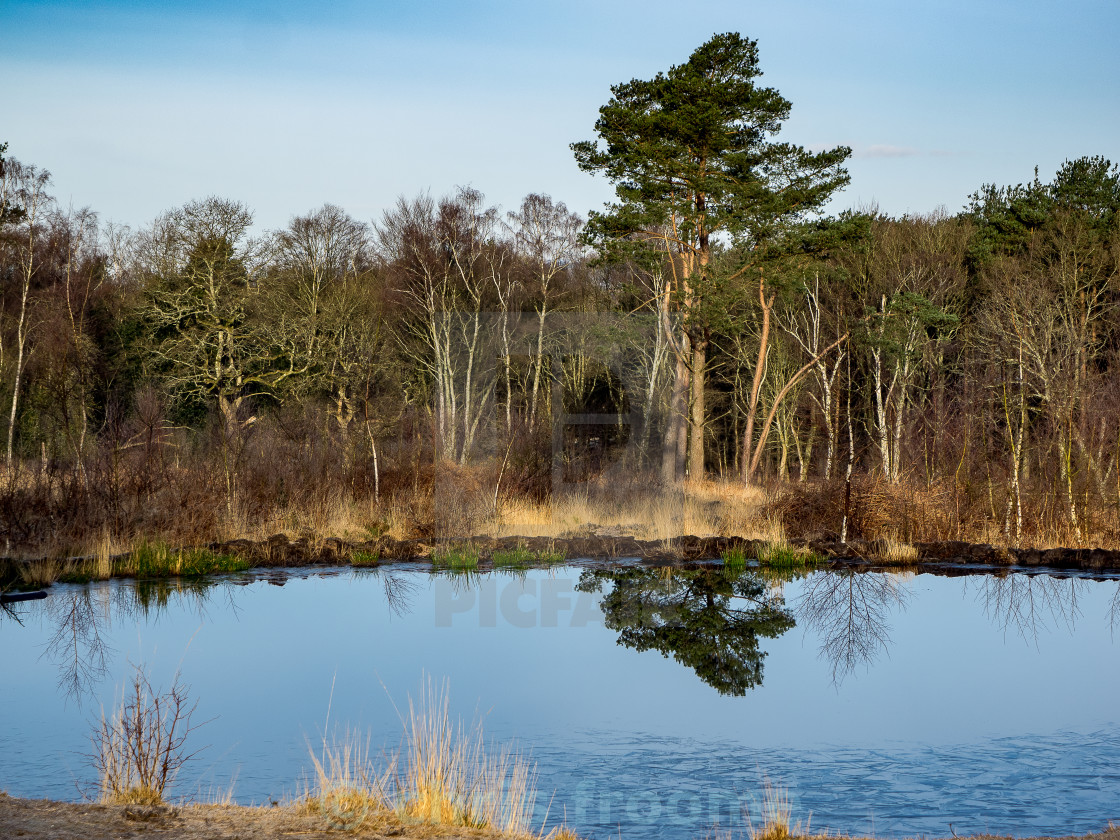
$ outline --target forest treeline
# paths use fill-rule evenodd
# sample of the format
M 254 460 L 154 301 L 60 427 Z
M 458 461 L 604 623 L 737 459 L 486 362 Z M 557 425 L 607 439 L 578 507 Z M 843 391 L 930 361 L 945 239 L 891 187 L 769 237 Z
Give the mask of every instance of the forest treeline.
M 666 261 L 605 259 L 583 243 L 584 222 L 557 200 L 534 194 L 504 216 L 471 189 L 447 197 L 402 199 L 373 225 L 330 205 L 293 218 L 286 228 L 252 237 L 252 211 L 235 201 L 210 197 L 169 211 L 139 231 L 103 225 L 92 210 L 63 207 L 53 198 L 48 172 L 10 157 L 3 162 L 1 366 L 6 449 L 1 524 L 12 548 L 68 536 L 75 543 L 100 530 L 218 535 L 286 507 L 430 492 L 440 463 L 479 472 L 488 491 L 545 498 L 552 492 L 558 459 L 567 485 L 619 469 L 667 482 L 707 475 L 740 482 L 759 453 L 752 481 L 818 487 L 865 475 L 938 501 L 937 536 L 981 534 L 1027 543 L 1057 532 L 1070 542 L 1113 537 L 1120 505 L 1120 174 L 1102 157 L 1070 160 L 1047 182 L 982 187 L 960 213 L 892 218 L 872 210 L 843 214 L 845 235 L 829 246 L 772 260 L 763 299 L 756 282 L 721 283 L 708 300 L 703 415 L 673 422 L 675 390 L 684 303 Z M 563 425 L 561 414 L 613 414 L 596 425 Z M 702 440 L 703 463 L 681 456 L 691 440 Z M 765 331 L 764 363 L 756 394 L 751 391 Z
M 593 142 L 572 144 L 580 167 L 611 179 L 620 201 L 586 219 L 546 194 L 533 194 L 505 213 L 473 189 L 403 198 L 376 220 L 355 219 L 331 203 L 294 217 L 283 230 L 258 231 L 250 207 L 213 196 L 169 210 L 141 229 L 119 227 L 56 200 L 48 171 L 0 151 L 0 394 L 5 446 L 0 523 L 8 551 L 80 552 L 97 540 L 208 540 L 289 527 L 295 517 L 309 529 L 345 506 L 375 535 L 391 510 L 421 533 L 462 533 L 472 521 L 445 522 L 463 498 L 544 500 L 582 485 L 667 488 L 708 478 L 772 488 L 773 511 L 792 532 L 1039 544 L 1118 543 L 1120 513 L 1120 169 L 1101 156 L 1068 160 L 1047 180 L 981 185 L 959 211 L 892 217 L 869 207 L 829 217 L 817 212 L 847 181 L 844 148 L 818 153 L 768 141 L 790 109 L 775 90 L 758 88 L 755 42 L 719 35 L 665 75 L 613 87 Z

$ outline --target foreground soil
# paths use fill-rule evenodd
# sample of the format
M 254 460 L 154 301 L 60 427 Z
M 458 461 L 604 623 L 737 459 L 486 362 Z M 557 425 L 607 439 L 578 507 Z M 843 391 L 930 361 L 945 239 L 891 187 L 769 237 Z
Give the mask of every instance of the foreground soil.
M 336 840 L 346 837 L 375 838 L 400 838 L 406 840 L 496 840 L 498 834 L 475 829 L 403 824 L 395 819 L 372 817 L 356 832 L 348 826 L 333 827 L 327 818 L 292 806 L 252 807 L 230 805 L 128 806 L 65 803 L 49 800 L 35 800 L 16 798 L 0 793 L 0 837 L 24 840 L 126 840 L 130 838 L 162 838 L 173 840 L 260 840 L 282 837 L 297 840 Z
M 331 827 L 323 816 L 306 814 L 294 807 L 252 807 L 217 805 L 191 805 L 174 807 L 120 806 L 66 803 L 15 798 L 0 793 L 0 836 L 25 840 L 91 840 L 103 838 L 165 838 L 169 840 L 249 840 L 282 837 L 298 840 L 337 840 L 341 837 L 381 838 L 402 838 L 406 840 L 467 840 L 496 840 L 500 835 L 475 829 L 408 825 L 386 818 L 369 820 L 372 824 L 357 831 Z M 1062 840 L 1120 840 L 1120 827 L 1110 827 L 1100 833 L 1066 838 Z M 973 840 L 996 840 L 996 836 L 982 835 Z

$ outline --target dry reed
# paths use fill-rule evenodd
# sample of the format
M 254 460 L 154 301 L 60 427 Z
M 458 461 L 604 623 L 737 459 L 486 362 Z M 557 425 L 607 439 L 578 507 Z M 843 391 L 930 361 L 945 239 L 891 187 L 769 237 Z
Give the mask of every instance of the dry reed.
M 917 564 L 919 557 L 919 553 L 917 548 L 907 543 L 899 541 L 892 537 L 887 537 L 878 541 L 873 553 L 873 558 L 888 564 L 903 566 Z
M 747 829 L 750 840 L 789 840 L 793 838 L 809 836 L 811 832 L 808 820 L 803 827 L 801 820 L 791 824 L 792 808 L 787 791 L 770 783 L 768 779 L 764 782 L 764 793 L 761 808 L 761 825 L 756 827 L 753 820 L 748 821 Z
M 619 492 L 615 487 L 594 487 L 569 493 L 550 501 L 538 502 L 524 498 L 500 498 L 497 514 L 482 524 L 482 532 L 495 536 L 560 537 L 584 530 L 591 530 L 652 540 L 667 540 L 686 535 L 708 536 L 737 535 L 755 539 L 775 539 L 781 526 L 762 514 L 768 498 L 763 490 L 719 482 L 698 482 L 667 489 Z
M 534 768 L 524 756 L 509 747 L 487 749 L 479 721 L 469 725 L 450 716 L 447 684 L 438 687 L 429 679 L 417 703 L 410 698 L 400 754 L 382 757 L 380 768 L 371 758 L 367 739 L 364 743 L 352 732 L 331 745 L 325 739 L 319 755 L 312 754 L 314 785 L 303 799 L 306 808 L 325 817 L 332 826 L 352 830 L 368 826 L 375 820 L 391 819 L 445 826 L 462 826 L 486 829 L 511 837 L 539 837 L 530 828 L 536 797 Z M 561 827 L 547 835 L 555 840 L 572 835 Z

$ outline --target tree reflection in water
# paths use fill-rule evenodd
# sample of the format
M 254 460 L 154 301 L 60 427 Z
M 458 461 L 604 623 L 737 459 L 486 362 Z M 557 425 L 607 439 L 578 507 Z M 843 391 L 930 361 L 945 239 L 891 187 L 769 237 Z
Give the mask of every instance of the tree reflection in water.
M 740 696 L 762 683 L 765 652 L 759 649 L 759 638 L 776 638 L 796 625 L 781 596 L 751 570 L 732 575 L 713 567 L 686 569 L 631 567 L 619 570 L 585 570 L 576 589 L 587 592 L 599 592 L 606 583 L 612 586 L 599 603 L 607 628 L 619 632 L 618 643 L 639 651 L 655 650 L 694 670 L 698 677 L 721 693 Z
M 890 641 L 888 620 L 893 610 L 904 608 L 910 595 L 901 575 L 841 569 L 811 574 L 806 581 L 795 609 L 796 616 L 820 636 L 820 654 L 830 662 L 833 683 L 838 686 L 858 665 L 871 665 L 880 654 L 887 651 Z
M 1082 616 L 1080 600 L 1090 582 L 1084 579 L 1072 577 L 1055 577 L 1048 574 L 1011 572 L 999 575 L 984 575 L 978 581 L 979 599 L 983 603 L 986 615 L 1005 632 L 1012 628 L 1025 640 L 1037 643 L 1039 632 L 1049 629 L 1051 621 L 1054 625 L 1065 624 L 1071 631 Z
M 576 588 L 595 593 L 610 585 L 600 604 L 607 627 L 618 632 L 618 643 L 639 651 L 655 650 L 694 670 L 702 680 L 724 694 L 741 695 L 762 684 L 764 652 L 759 650 L 759 638 L 776 638 L 795 626 L 795 618 L 820 636 L 820 654 L 831 663 L 833 682 L 838 685 L 858 664 L 870 665 L 889 647 L 891 613 L 905 607 L 910 595 L 904 576 L 840 569 L 808 574 L 764 575 L 752 568 L 732 575 L 717 567 L 655 569 L 638 566 L 612 570 L 584 570 Z M 47 600 L 2 605 L 0 619 L 19 622 L 41 616 L 53 630 L 41 656 L 57 666 L 59 689 L 80 704 L 109 673 L 115 651 L 105 641 L 113 621 L 155 620 L 172 605 L 185 605 L 203 619 L 216 593 L 225 594 L 230 609 L 236 610 L 233 586 L 264 580 L 281 585 L 288 573 L 272 573 L 268 576 L 237 579 L 169 579 L 54 587 Z M 1011 628 L 1029 642 L 1052 623 L 1071 627 L 1082 617 L 1081 598 L 1093 582 L 1077 577 L 1059 578 L 1044 574 L 1005 573 L 970 576 L 967 585 L 976 588 L 987 615 L 1005 631 Z M 382 583 L 388 608 L 398 617 L 410 613 L 421 578 L 408 571 L 375 568 L 358 572 L 363 576 L 376 575 Z M 475 571 L 440 572 L 465 590 L 478 587 L 481 574 Z M 781 589 L 791 578 L 806 577 L 792 612 L 786 605 Z M 1106 616 L 1113 634 L 1120 630 L 1120 580 Z M 503 575 L 524 576 L 524 570 L 508 570 Z
M 381 579 L 387 604 L 392 614 L 398 617 L 403 617 L 411 612 L 413 608 L 413 600 L 419 585 L 414 575 L 395 573 L 384 573 Z
M 391 614 L 401 619 L 412 611 L 414 598 L 419 586 L 419 581 L 415 574 L 376 567 L 368 568 L 355 568 L 353 573 L 357 576 L 376 576 L 381 582 L 387 606 Z
M 156 620 L 173 603 L 187 603 L 191 611 L 204 619 L 209 600 L 218 589 L 216 581 L 199 578 L 141 580 L 125 585 L 111 582 L 99 585 L 58 588 L 42 603 L 46 619 L 54 628 L 41 656 L 58 667 L 58 684 L 61 691 L 80 705 L 87 696 L 92 696 L 98 683 L 108 675 L 115 650 L 105 641 L 114 621 Z M 230 607 L 235 609 L 232 593 L 227 592 Z
M 60 594 L 46 598 L 45 609 L 55 629 L 42 654 L 58 667 L 58 684 L 61 691 L 80 705 L 85 695 L 93 686 L 107 676 L 111 649 L 101 634 L 107 627 L 111 614 L 106 598 L 96 597 L 108 594 L 106 589 L 93 590 L 87 586 Z
M 1116 590 L 1111 601 L 1109 611 L 1109 620 L 1111 633 L 1115 634 L 1120 624 L 1120 581 L 1118 581 Z
M 287 572 L 272 572 L 266 575 L 240 578 L 175 578 L 139 580 L 127 582 L 110 581 L 86 585 L 60 585 L 53 587 L 48 598 L 14 605 L 3 604 L 2 617 L 22 624 L 25 620 L 41 618 L 52 630 L 40 657 L 58 667 L 58 689 L 79 704 L 93 696 L 99 683 L 109 675 L 115 651 L 106 641 L 114 622 L 156 621 L 172 606 L 205 620 L 215 597 L 224 596 L 223 608 L 238 612 L 234 587 L 260 581 L 281 585 L 289 579 Z M 388 607 L 395 615 L 402 616 L 411 611 L 418 582 L 413 575 L 387 570 L 362 571 L 362 575 L 375 574 L 381 579 Z

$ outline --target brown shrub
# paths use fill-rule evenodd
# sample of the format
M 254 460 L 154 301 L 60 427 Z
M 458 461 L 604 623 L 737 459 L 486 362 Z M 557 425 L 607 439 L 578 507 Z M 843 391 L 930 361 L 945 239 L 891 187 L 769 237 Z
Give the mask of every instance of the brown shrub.
M 788 537 L 799 539 L 838 538 L 847 504 L 849 518 L 848 533 L 849 538 L 876 539 L 894 537 L 908 542 L 950 539 L 960 530 L 953 514 L 950 492 L 940 485 L 926 487 L 905 481 L 892 484 L 875 476 L 860 476 L 852 478 L 850 500 L 846 500 L 847 488 L 843 481 L 790 484 L 778 489 L 764 515 L 780 520 Z

